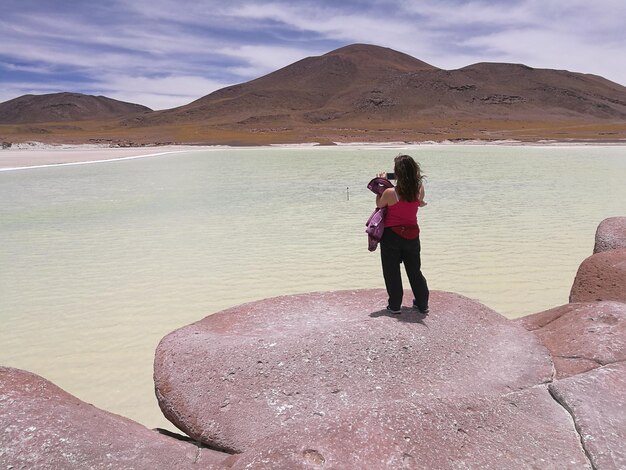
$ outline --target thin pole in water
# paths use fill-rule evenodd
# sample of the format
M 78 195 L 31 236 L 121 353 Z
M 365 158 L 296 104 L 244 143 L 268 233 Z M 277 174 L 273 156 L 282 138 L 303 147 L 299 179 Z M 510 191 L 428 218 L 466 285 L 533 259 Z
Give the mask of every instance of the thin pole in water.
M 346 188 L 347 199 L 349 202 L 350 196 L 349 191 L 349 187 Z

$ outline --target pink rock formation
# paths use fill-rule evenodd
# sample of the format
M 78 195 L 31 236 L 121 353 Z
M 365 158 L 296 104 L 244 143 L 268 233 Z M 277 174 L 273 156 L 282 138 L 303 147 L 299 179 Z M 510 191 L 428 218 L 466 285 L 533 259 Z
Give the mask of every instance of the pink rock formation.
M 96 408 L 67 393 L 48 381 L 32 373 L 12 368 L 0 367 L 0 467 L 8 469 L 109 469 L 193 469 L 202 468 L 211 469 L 226 468 L 220 465 L 228 455 L 160 434 L 130 420 Z
M 626 380 L 626 362 L 621 362 L 595 369 L 589 372 L 558 381 L 550 385 L 550 391 L 563 406 L 570 411 L 581 436 L 583 445 L 595 469 L 610 470 L 620 470 L 626 468 L 626 406 L 625 402 Z
M 350 469 L 578 469 L 591 468 L 581 446 L 579 438 L 567 413 L 550 395 L 545 385 L 500 396 L 473 396 L 450 398 L 424 398 L 420 400 L 399 400 L 367 407 L 348 408 L 332 419 L 313 422 L 306 426 L 291 428 L 268 437 L 257 443 L 254 449 L 240 455 L 232 469 L 288 469 L 292 470 L 317 468 Z
M 613 300 L 626 303 L 626 248 L 597 253 L 585 259 L 578 269 L 570 294 L 569 302 L 585 302 L 607 300 Z
M 553 359 L 557 378 L 562 378 L 584 372 L 608 364 L 626 360 L 626 304 L 618 302 L 604 301 L 589 303 L 576 303 L 568 304 L 515 320 L 520 324 L 535 334 L 548 349 Z
M 595 237 L 594 253 L 618 249 L 626 248 L 626 217 L 613 217 L 603 220 L 598 226 Z
M 551 357 L 534 335 L 479 303 L 453 293 L 432 292 L 431 313 L 426 317 L 409 308 L 396 316 L 379 309 L 386 299 L 386 292 L 377 289 L 368 290 L 318 293 L 268 299 L 235 307 L 215 314 L 166 336 L 157 347 L 154 372 L 157 398 L 166 417 L 189 435 L 214 447 L 240 452 L 251 448 L 258 440 L 280 432 L 337 422 L 347 409 L 361 410 L 403 400 L 410 406 L 438 398 L 463 398 L 470 394 L 497 395 L 548 382 L 552 373 Z
M 626 469 L 626 409 L 624 405 L 626 374 L 626 249 L 622 247 L 624 217 L 606 220 L 599 226 L 596 246 L 604 249 L 582 262 L 570 295 L 571 303 L 510 322 L 479 303 L 453 293 L 432 292 L 430 316 L 406 309 L 398 316 L 379 309 L 387 297 L 381 289 L 307 294 L 263 300 L 224 310 L 166 336 L 158 346 L 155 359 L 155 392 L 165 416 L 190 436 L 218 448 L 243 453 L 230 455 L 164 436 L 131 421 L 88 405 L 34 374 L 0 366 L 0 466 L 7 468 L 78 469 L 158 469 L 162 468 L 253 469 L 475 468 Z

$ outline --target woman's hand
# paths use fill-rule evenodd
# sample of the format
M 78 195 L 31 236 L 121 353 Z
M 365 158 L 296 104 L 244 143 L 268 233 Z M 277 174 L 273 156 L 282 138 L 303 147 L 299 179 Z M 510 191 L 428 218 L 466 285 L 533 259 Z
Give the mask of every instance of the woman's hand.
M 386 176 L 386 172 L 382 171 L 384 172 L 381 172 L 377 173 L 377 177 L 379 178 L 383 178 L 387 179 Z

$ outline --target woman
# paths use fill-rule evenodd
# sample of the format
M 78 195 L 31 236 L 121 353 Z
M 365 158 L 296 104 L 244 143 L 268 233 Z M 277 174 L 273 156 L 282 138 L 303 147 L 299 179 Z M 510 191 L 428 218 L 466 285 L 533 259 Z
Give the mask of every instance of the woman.
M 380 208 L 387 207 L 384 232 L 380 243 L 383 274 L 388 295 L 388 303 L 387 310 L 395 314 L 401 313 L 403 290 L 400 265 L 403 262 L 414 295 L 413 306 L 422 313 L 428 313 L 429 292 L 426 280 L 421 272 L 419 228 L 417 222 L 417 212 L 420 206 L 425 206 L 421 171 L 418 163 L 410 155 L 400 155 L 394 159 L 394 170 L 397 183 L 396 188 L 388 188 L 380 195 L 376 197 L 376 205 Z M 378 177 L 385 177 L 385 173 L 380 173 Z

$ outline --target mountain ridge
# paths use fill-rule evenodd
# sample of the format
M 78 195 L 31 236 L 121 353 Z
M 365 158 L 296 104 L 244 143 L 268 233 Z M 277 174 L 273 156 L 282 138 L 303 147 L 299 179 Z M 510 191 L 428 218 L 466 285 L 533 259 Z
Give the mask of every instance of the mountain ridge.
M 134 142 L 227 143 L 235 144 L 310 141 L 327 142 L 331 141 L 390 140 L 418 141 L 436 138 L 519 138 L 533 140 L 563 136 L 567 138 L 626 138 L 626 87 L 595 75 L 559 70 L 534 68 L 521 64 L 481 62 L 453 70 L 444 70 L 393 49 L 364 44 L 352 44 L 318 56 L 307 57 L 258 78 L 214 91 L 186 105 L 161 111 L 133 110 L 119 116 L 103 119 L 100 126 L 77 120 L 73 132 L 53 127 L 10 129 L 14 134 L 39 132 L 52 138 L 83 139 L 90 131 L 103 141 L 125 139 Z M 5 138 L 0 125 L 0 138 Z
M 303 59 L 262 77 L 211 93 L 187 105 L 163 111 L 156 111 L 148 120 L 192 120 L 200 118 L 206 122 L 218 123 L 245 124 L 251 119 L 257 122 L 263 117 L 271 118 L 289 116 L 296 121 L 314 123 L 371 113 L 370 118 L 381 117 L 389 118 L 390 112 L 397 111 L 407 117 L 440 115 L 442 110 L 479 115 L 485 118 L 514 112 L 527 118 L 535 118 L 543 112 L 550 116 L 562 114 L 585 117 L 626 119 L 626 87 L 574 72 L 533 68 L 526 65 L 482 62 L 454 70 L 443 70 L 399 52 L 377 46 L 357 44 L 335 50 L 323 55 Z M 610 98 L 615 94 L 620 95 L 618 100 Z M 505 109 L 489 105 L 505 105 Z
M 146 106 L 117 100 L 103 96 L 97 96 L 71 92 L 62 92 L 40 95 L 28 94 L 0 103 L 0 123 L 11 124 L 76 121 L 86 119 L 103 119 L 140 112 L 151 112 L 152 110 Z

